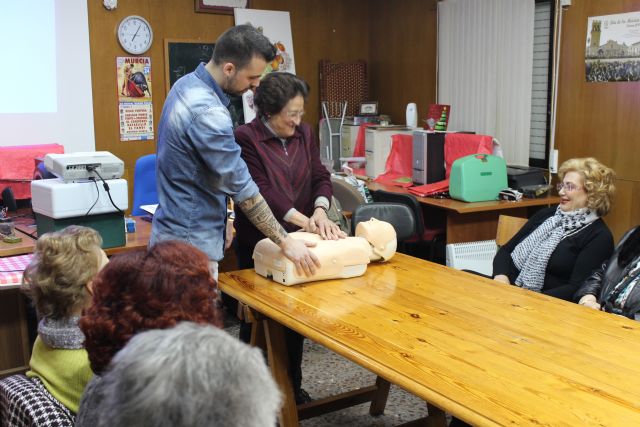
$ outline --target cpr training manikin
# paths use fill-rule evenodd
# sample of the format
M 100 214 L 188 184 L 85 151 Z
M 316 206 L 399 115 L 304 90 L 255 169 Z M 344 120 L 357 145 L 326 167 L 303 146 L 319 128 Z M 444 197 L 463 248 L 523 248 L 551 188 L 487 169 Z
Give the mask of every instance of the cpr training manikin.
M 305 232 L 294 232 L 289 235 L 295 238 L 315 242 L 317 246 L 310 248 L 320 260 L 321 266 L 313 276 L 297 275 L 293 262 L 284 257 L 279 247 L 269 239 L 263 239 L 256 245 L 253 255 L 255 270 L 258 274 L 285 285 L 294 285 L 314 281 L 330 279 L 356 277 L 364 274 L 370 261 L 387 261 L 393 257 L 397 247 L 396 232 L 391 224 L 373 218 L 368 221 L 359 222 L 356 227 L 355 236 L 337 240 L 323 240 L 319 235 Z

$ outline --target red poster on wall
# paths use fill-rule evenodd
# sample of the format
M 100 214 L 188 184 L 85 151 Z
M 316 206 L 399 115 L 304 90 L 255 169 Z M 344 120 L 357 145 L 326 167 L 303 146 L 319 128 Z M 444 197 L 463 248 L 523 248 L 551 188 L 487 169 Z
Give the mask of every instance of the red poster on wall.
M 117 85 L 119 104 L 120 141 L 143 140 L 154 139 L 152 98 L 151 91 L 151 66 L 149 57 L 117 57 Z

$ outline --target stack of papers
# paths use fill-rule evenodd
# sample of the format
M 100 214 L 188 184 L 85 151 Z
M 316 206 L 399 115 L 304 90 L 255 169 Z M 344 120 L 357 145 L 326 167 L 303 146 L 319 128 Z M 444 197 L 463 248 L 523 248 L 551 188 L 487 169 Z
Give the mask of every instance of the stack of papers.
M 156 210 L 158 206 L 158 204 L 154 204 L 150 205 L 141 205 L 140 208 L 141 209 L 148 213 L 152 215 L 154 215 Z

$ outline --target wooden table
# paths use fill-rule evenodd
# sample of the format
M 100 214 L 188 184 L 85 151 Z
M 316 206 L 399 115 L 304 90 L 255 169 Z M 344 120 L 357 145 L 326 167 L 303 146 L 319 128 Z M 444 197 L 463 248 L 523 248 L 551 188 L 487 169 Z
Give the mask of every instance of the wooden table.
M 455 243 L 495 239 L 499 214 L 529 218 L 529 208 L 544 207 L 559 204 L 560 200 L 559 196 L 548 196 L 531 200 L 524 197 L 520 202 L 503 201 L 490 201 L 469 203 L 451 199 L 439 199 L 427 197 L 415 197 L 423 206 L 442 210 L 446 215 L 446 225 L 447 243 Z M 406 188 L 390 186 L 368 181 L 367 186 L 370 191 L 382 190 L 410 194 Z
M 136 222 L 136 233 L 126 233 L 126 245 L 118 247 L 108 248 L 104 251 L 110 256 L 119 253 L 146 248 L 148 243 L 151 231 L 151 223 L 142 219 L 142 217 L 132 217 Z M 36 242 L 35 238 L 26 233 L 31 230 L 23 226 L 18 226 L 21 228 L 16 230 L 16 234 L 22 238 L 22 242 L 11 244 L 0 241 L 0 257 L 19 255 L 31 253 L 34 251 Z M 36 230 L 34 226 L 31 233 L 35 233 Z
M 220 286 L 223 291 L 263 314 L 272 372 L 288 398 L 282 411 L 281 426 L 297 426 L 297 413 L 290 391 L 282 358 L 283 344 L 277 339 L 283 324 L 438 407 L 474 425 L 483 426 L 509 425 L 516 426 L 640 426 L 640 388 L 637 384 L 640 373 L 640 323 L 410 257 L 398 253 L 389 263 L 370 265 L 365 275 L 359 278 L 318 282 L 290 287 L 279 285 L 246 269 L 220 275 Z M 434 410 L 439 417 L 431 425 L 444 425 L 441 414 Z
M 13 287 L 6 287 L 0 286 L 0 377 L 27 370 L 31 352 L 28 337 L 24 300 L 20 290 Z M 151 223 L 143 220 L 139 217 L 134 217 L 136 221 L 136 233 L 126 233 L 127 242 L 125 246 L 105 249 L 107 256 L 147 248 L 151 230 Z M 22 231 L 16 230 L 17 234 L 23 238 L 22 242 L 15 244 L 0 243 L 0 257 L 32 253 L 35 248 L 35 240 Z M 22 225 L 23 230 L 30 231 Z

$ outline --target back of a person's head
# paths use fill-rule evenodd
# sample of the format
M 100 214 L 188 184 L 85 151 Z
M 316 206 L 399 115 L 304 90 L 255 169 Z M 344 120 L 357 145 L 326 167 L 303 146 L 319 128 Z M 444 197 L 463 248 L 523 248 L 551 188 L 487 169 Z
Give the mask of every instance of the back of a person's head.
M 232 63 L 239 69 L 244 68 L 255 57 L 261 58 L 270 63 L 275 57 L 277 50 L 267 37 L 251 25 L 239 25 L 230 28 L 223 33 L 215 43 L 212 60 L 215 65 L 221 65 L 225 63 Z
M 189 321 L 222 326 L 222 321 L 219 296 L 216 284 L 211 274 L 207 255 L 191 245 L 176 241 L 163 241 L 146 250 L 115 256 L 94 280 L 92 303 L 84 312 L 79 323 L 86 339 L 85 344 L 93 372 L 99 374 L 105 369 L 114 355 L 137 333 L 148 330 L 170 328 L 182 321 Z
M 118 425 L 132 427 L 200 427 L 211 426 L 240 427 L 261 427 L 274 426 L 281 401 L 281 396 L 259 350 L 242 343 L 223 330 L 208 326 L 184 322 L 171 329 L 146 331 L 137 335 L 114 357 L 109 369 L 103 376 L 100 385 L 104 398 L 98 409 L 97 427 Z
M 101 248 L 102 240 L 99 234 L 93 229 L 81 226 L 70 226 L 62 230 L 44 234 L 38 239 L 32 260 L 25 270 L 23 278 L 23 289 L 32 299 L 39 316 L 54 319 L 67 318 L 84 306 L 88 297 L 86 286 L 92 280 L 99 270 L 101 265 Z

